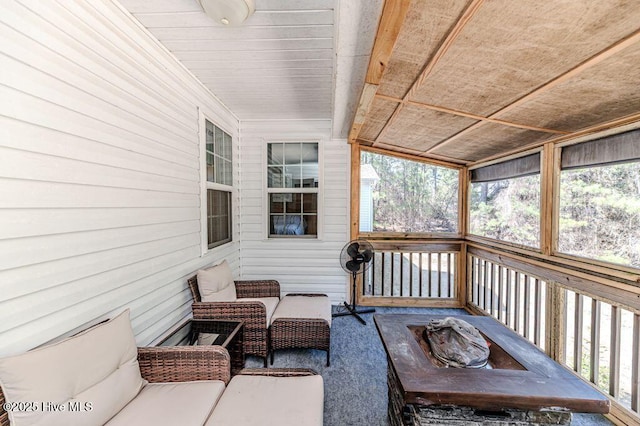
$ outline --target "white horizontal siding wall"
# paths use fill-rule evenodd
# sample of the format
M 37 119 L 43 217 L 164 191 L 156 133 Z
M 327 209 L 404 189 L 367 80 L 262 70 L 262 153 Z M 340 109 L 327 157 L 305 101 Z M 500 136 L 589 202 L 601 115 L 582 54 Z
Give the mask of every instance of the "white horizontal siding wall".
M 266 278 L 279 280 L 283 294 L 297 292 L 325 293 L 329 295 L 334 304 L 345 300 L 346 276 L 339 263 L 340 252 L 348 238 L 349 182 L 350 171 L 349 147 L 345 140 L 330 140 L 331 120 L 290 120 L 248 121 L 242 120 L 240 124 L 240 147 L 241 215 L 243 224 L 241 232 L 241 250 L 242 276 L 246 279 Z M 322 208 L 320 212 L 322 228 L 318 239 L 283 238 L 267 239 L 267 213 L 265 145 L 269 142 L 298 141 L 315 141 L 320 142 L 321 164 L 321 184 Z
M 198 130 L 198 108 L 207 111 L 211 120 L 237 138 L 238 120 L 116 3 L 106 0 L 70 1 L 2 0 L 0 10 L 0 356 L 22 352 L 86 324 L 130 308 L 133 326 L 139 345 L 147 344 L 190 311 L 191 298 L 185 280 L 200 267 L 227 258 L 239 276 L 239 197 L 235 194 L 235 241 L 201 256 L 200 152 Z

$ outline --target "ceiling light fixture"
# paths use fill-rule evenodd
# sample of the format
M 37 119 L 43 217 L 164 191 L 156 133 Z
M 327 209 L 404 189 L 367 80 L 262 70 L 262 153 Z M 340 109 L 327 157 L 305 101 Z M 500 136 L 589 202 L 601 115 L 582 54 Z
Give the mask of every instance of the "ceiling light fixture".
M 203 9 L 206 14 L 217 22 L 226 25 L 240 25 L 250 16 L 255 12 L 255 5 L 254 0 L 198 0 Z

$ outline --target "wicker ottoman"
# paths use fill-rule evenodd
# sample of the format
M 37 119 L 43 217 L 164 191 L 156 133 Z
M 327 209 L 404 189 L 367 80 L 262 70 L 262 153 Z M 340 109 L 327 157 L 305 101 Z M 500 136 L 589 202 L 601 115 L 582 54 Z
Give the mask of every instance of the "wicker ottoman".
M 331 305 L 328 297 L 323 294 L 289 294 L 281 299 L 271 319 L 270 334 L 270 341 L 271 363 L 273 364 L 275 350 L 291 348 L 306 348 L 323 350 L 327 352 L 327 366 L 330 366 L 330 337 L 331 315 Z

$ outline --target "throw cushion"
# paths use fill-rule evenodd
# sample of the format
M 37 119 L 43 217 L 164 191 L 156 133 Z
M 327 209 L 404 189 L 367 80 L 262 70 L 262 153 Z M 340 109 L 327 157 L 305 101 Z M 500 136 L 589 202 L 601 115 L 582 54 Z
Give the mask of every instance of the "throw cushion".
M 146 385 L 139 395 L 112 419 L 105 426 L 123 426 L 194 425 L 203 425 L 210 415 L 225 387 L 224 381 L 194 381 L 192 382 L 152 383 Z
M 261 426 L 266 424 L 282 426 L 323 426 L 324 394 L 323 380 L 320 375 L 293 377 L 250 376 L 237 375 L 232 379 L 205 426 Z
M 145 383 L 141 376 L 137 359 L 137 349 L 130 323 L 129 309 L 114 318 L 57 343 L 38 348 L 21 355 L 0 359 L 0 381 L 6 400 L 10 402 L 39 402 L 38 411 L 9 411 L 9 419 L 12 426 L 40 424 L 53 425 L 81 424 L 86 425 L 102 425 L 117 413 L 138 394 Z
M 296 318 L 321 319 L 325 321 L 331 326 L 331 303 L 327 296 L 292 296 L 287 295 L 281 300 L 276 309 L 271 320 L 271 323 L 280 318 Z
M 198 289 L 203 302 L 229 302 L 236 301 L 236 292 L 235 285 L 231 269 L 225 259 L 222 263 L 210 268 L 198 271 L 197 274 Z

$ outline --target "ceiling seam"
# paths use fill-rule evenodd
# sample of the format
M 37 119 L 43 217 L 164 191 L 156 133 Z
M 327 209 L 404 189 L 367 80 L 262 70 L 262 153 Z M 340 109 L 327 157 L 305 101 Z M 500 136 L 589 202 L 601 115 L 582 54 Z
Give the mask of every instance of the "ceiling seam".
M 516 107 L 521 105 L 542 93 L 566 81 L 585 70 L 607 59 L 620 51 L 625 49 L 640 41 L 640 30 L 637 30 L 632 33 L 604 49 L 565 72 L 543 84 L 532 91 L 488 116 L 487 118 L 493 118 L 511 110 Z M 457 139 L 486 124 L 486 121 L 481 121 L 470 126 L 424 151 L 425 154 L 432 154 L 433 150 Z M 578 132 L 569 132 L 566 136 L 571 137 Z M 547 140 L 546 143 L 552 140 Z
M 413 96 L 418 88 L 435 67 L 439 61 L 446 53 L 460 34 L 465 26 L 478 11 L 484 0 L 472 0 L 467 6 L 436 51 L 434 55 L 429 60 L 421 72 L 416 78 L 407 92 L 404 96 L 401 103 L 398 104 L 392 114 L 376 137 L 374 142 L 377 144 L 394 122 L 406 104 L 409 98 Z

